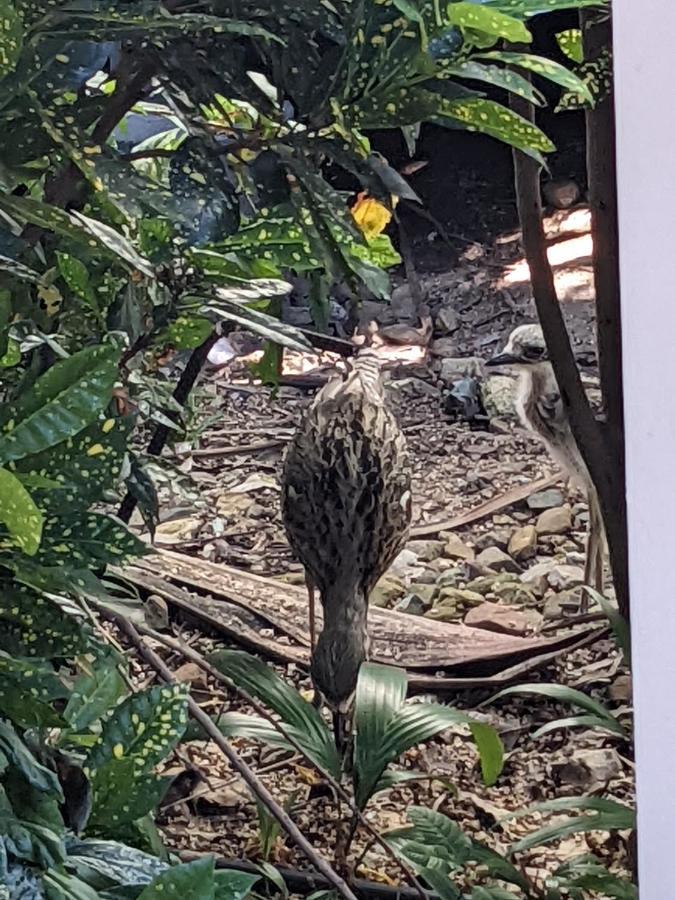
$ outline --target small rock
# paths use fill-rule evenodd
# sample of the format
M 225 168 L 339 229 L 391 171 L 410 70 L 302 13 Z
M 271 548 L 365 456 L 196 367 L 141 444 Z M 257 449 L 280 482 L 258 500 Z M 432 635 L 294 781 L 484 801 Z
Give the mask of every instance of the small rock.
M 496 585 L 503 583 L 513 583 L 513 575 L 509 573 L 496 574 L 480 576 L 468 582 L 466 586 L 469 590 L 475 591 L 483 595 L 487 594 L 495 590 Z
M 515 404 L 516 388 L 516 383 L 513 378 L 502 375 L 492 375 L 482 384 L 482 392 L 484 404 L 487 412 L 490 417 L 512 418 L 516 416 Z
M 527 504 L 530 509 L 535 510 L 542 510 L 562 506 L 564 500 L 562 492 L 556 489 L 548 489 L 530 495 L 527 499 Z
M 521 606 L 534 606 L 537 602 L 537 598 L 535 592 L 529 587 L 518 581 L 513 580 L 495 584 L 491 592 L 500 600 L 508 604 L 515 604 Z
M 468 579 L 466 570 L 464 566 L 452 566 L 436 576 L 436 584 L 440 587 L 458 587 L 462 584 L 466 583 Z
M 196 683 L 206 686 L 206 675 L 203 669 L 195 663 L 191 662 L 186 662 L 173 672 L 173 675 L 176 680 L 181 682 Z
M 454 559 L 459 559 L 472 560 L 476 557 L 474 549 L 466 544 L 456 534 L 450 534 L 446 540 L 443 553 L 447 557 Z
M 465 376 L 476 377 L 483 377 L 485 369 L 484 361 L 478 357 L 456 357 L 452 358 L 443 358 L 441 362 L 440 377 L 443 382 L 450 384 Z
M 533 610 L 522 610 L 500 604 L 484 601 L 478 606 L 468 611 L 463 622 L 468 626 L 505 634 L 518 635 L 524 635 L 534 630 L 541 624 L 542 618 L 540 614 Z
M 435 321 L 435 330 L 441 335 L 448 335 L 453 333 L 460 328 L 461 322 L 459 315 L 451 308 L 444 306 L 437 313 Z
M 481 551 L 495 546 L 502 550 L 506 550 L 510 537 L 510 531 L 505 528 L 496 530 L 492 530 L 485 532 L 477 537 L 474 542 L 476 550 Z
M 466 609 L 483 602 L 483 596 L 474 592 L 450 587 L 446 587 L 441 589 L 432 609 L 425 613 L 425 617 L 440 621 L 452 621 L 460 617 Z
M 618 675 L 608 689 L 609 697 L 616 702 L 632 702 L 632 680 L 630 675 Z
M 495 525 L 500 526 L 511 526 L 516 523 L 512 516 L 505 514 L 498 514 L 494 515 L 492 520 Z
M 395 603 L 394 608 L 395 610 L 409 614 L 419 616 L 423 615 L 430 605 L 424 603 L 420 597 L 410 594 L 409 594 L 404 597 Z
M 536 564 L 521 575 L 521 581 L 532 589 L 537 597 L 542 598 L 548 587 L 548 575 L 557 564 L 555 560 L 547 560 L 547 561 Z
M 418 598 L 428 609 L 432 604 L 432 602 L 437 591 L 436 583 L 428 583 L 414 582 L 409 587 L 409 592 L 408 596 Z
M 559 783 L 575 787 L 585 791 L 589 791 L 607 785 L 608 782 L 622 775 L 622 765 L 620 757 L 614 749 L 599 749 L 578 750 L 573 760 L 552 765 L 552 773 Z
M 575 592 L 569 591 L 562 591 L 548 596 L 544 604 L 543 613 L 544 618 L 550 620 L 563 618 L 579 608 L 579 597 Z
M 451 338 L 445 337 L 443 338 L 438 338 L 431 343 L 429 349 L 431 354 L 438 357 L 452 358 L 457 356 L 458 349 L 455 340 Z
M 476 557 L 476 561 L 479 565 L 484 566 L 496 572 L 512 572 L 519 573 L 521 570 L 517 563 L 506 553 L 497 547 L 489 547 L 484 550 Z
M 395 287 L 392 291 L 389 306 L 394 319 L 413 319 L 416 315 L 416 311 L 415 304 L 409 284 L 405 283 Z
M 511 536 L 508 546 L 508 553 L 517 561 L 526 560 L 531 558 L 535 555 L 537 546 L 537 532 L 535 527 L 531 525 L 526 525 L 516 530 Z
M 305 584 L 305 576 L 303 572 L 288 572 L 275 576 L 276 580 L 282 581 L 288 584 L 297 585 L 301 585 Z
M 387 608 L 407 591 L 401 579 L 390 574 L 386 574 L 377 582 L 370 595 L 370 604 L 377 607 Z
M 538 517 L 536 523 L 536 530 L 538 535 L 556 535 L 568 533 L 572 528 L 572 522 L 571 509 L 567 504 L 559 507 L 544 510 Z
M 584 570 L 580 567 L 561 564 L 563 565 L 557 565 L 548 573 L 547 578 L 548 584 L 555 589 L 564 591 L 578 586 L 584 583 Z
M 428 562 L 437 558 L 443 554 L 445 547 L 444 542 L 432 540 L 413 540 L 407 543 L 406 548 L 416 555 L 417 559 L 421 561 Z
M 563 210 L 568 209 L 574 205 L 580 199 L 581 193 L 580 187 L 574 180 L 567 178 L 559 178 L 545 182 L 542 187 L 542 192 L 547 204 L 557 209 Z

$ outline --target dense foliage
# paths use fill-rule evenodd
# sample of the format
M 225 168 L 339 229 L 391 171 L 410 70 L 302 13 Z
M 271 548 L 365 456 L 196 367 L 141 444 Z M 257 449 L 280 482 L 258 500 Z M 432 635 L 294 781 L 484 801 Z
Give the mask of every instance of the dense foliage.
M 105 567 L 143 553 L 144 547 L 110 511 L 125 483 L 139 498 L 149 524 L 156 518 L 156 496 L 139 460 L 129 452 L 129 434 L 145 418 L 176 428 L 168 386 L 154 376 L 153 354 L 167 347 L 189 351 L 212 339 L 217 330 L 243 327 L 280 346 L 309 349 L 308 336 L 274 317 L 292 273 L 309 277 L 314 320 L 320 328 L 328 322 L 328 287 L 335 278 L 384 298 L 389 290 L 385 269 L 399 261 L 388 237 L 353 215 L 330 175 L 337 168 L 349 173 L 367 196 L 390 212 L 398 198 L 418 201 L 408 185 L 368 144 L 367 129 L 402 127 L 412 152 L 421 121 L 488 133 L 541 160 L 553 145 L 541 131 L 477 89 L 481 83 L 542 103 L 542 95 L 521 72 L 548 78 L 582 100 L 590 97 L 585 84 L 561 66 L 502 44 L 529 44 L 528 17 L 546 10 L 591 4 L 583 0 L 485 0 L 481 3 L 398 0 L 155 2 L 135 0 L 0 0 L 0 594 L 0 898 L 151 898 L 172 892 L 203 898 L 244 897 L 256 879 L 231 872 L 214 873 L 212 861 L 170 867 L 151 816 L 168 785 L 154 770 L 178 743 L 186 726 L 186 694 L 182 688 L 159 686 L 132 693 L 126 659 L 101 624 L 101 612 L 130 617 L 143 614 L 105 580 Z M 406 741 L 401 738 L 375 764 L 356 766 L 358 803 L 363 806 Z M 438 707 L 406 714 L 401 695 L 388 719 L 427 715 L 427 736 L 459 714 Z M 501 763 L 486 750 L 490 735 L 474 726 L 487 781 L 497 776 Z

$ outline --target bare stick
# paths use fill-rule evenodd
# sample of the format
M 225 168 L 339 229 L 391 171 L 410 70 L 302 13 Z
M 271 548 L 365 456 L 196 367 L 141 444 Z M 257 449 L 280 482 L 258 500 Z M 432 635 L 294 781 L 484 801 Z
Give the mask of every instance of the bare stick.
M 356 896 L 346 883 L 314 848 L 287 813 L 244 761 L 240 759 L 210 717 L 200 709 L 192 697 L 188 697 L 188 708 L 189 712 L 227 759 L 232 768 L 238 773 L 254 795 L 265 807 L 295 843 L 308 860 L 329 882 L 334 889 L 346 900 L 356 900 Z M 133 624 L 122 617 L 113 616 L 114 620 L 134 646 L 142 658 L 168 683 L 174 683 L 174 675 L 157 654 L 149 648 Z

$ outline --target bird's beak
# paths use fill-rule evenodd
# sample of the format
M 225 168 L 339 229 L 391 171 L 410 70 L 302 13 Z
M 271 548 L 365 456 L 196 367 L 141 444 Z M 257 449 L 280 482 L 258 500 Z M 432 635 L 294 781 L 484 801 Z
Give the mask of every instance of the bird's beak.
M 510 353 L 504 352 L 486 361 L 485 365 L 488 367 L 494 367 L 518 364 L 523 363 L 521 359 Z

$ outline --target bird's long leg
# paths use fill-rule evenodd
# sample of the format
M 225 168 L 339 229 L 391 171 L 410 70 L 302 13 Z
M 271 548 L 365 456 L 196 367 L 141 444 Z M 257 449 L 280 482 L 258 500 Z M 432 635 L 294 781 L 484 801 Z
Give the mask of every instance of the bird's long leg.
M 594 490 L 590 490 L 588 494 L 589 521 L 587 537 L 586 557 L 584 573 L 584 584 L 591 586 L 601 592 L 603 585 L 603 537 L 604 529 L 597 496 Z M 580 606 L 580 611 L 585 614 L 588 610 L 588 594 L 583 590 Z

